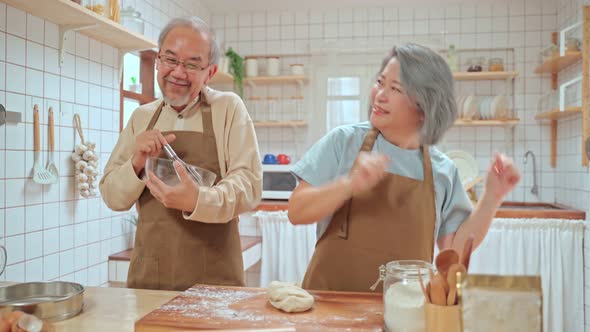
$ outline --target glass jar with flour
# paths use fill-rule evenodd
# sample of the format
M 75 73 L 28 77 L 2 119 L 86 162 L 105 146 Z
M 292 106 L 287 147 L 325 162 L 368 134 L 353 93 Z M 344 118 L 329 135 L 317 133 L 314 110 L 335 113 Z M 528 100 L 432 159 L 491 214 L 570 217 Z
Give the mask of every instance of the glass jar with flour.
M 419 274 L 420 272 L 425 286 L 429 280 L 429 269 L 433 269 L 432 265 L 428 262 L 415 260 L 402 260 L 390 262 L 380 268 L 381 277 L 383 281 L 384 305 L 384 320 L 387 331 L 394 332 L 422 332 L 426 331 L 425 326 L 424 305 L 425 299 L 420 287 Z

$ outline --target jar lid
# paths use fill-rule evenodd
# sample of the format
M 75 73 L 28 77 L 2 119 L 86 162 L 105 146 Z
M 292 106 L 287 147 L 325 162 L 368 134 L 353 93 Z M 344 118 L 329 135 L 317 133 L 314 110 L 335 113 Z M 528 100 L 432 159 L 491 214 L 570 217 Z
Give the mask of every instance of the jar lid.
M 279 56 L 268 56 L 267 59 L 279 59 Z
M 135 10 L 133 7 L 129 6 L 120 11 L 121 16 L 125 16 L 139 18 L 141 17 L 141 13 Z

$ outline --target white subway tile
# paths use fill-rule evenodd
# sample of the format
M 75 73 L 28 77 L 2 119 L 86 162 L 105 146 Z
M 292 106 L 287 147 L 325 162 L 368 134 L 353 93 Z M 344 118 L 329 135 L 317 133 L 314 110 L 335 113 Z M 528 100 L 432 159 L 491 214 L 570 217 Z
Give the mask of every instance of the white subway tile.
M 34 260 L 25 262 L 25 266 L 26 274 L 25 281 L 30 282 L 43 280 L 43 258 L 39 258 Z
M 351 38 L 353 35 L 353 24 L 351 23 L 339 23 L 338 26 L 338 36 L 340 39 L 345 38 Z
M 46 255 L 57 253 L 60 249 L 60 228 L 51 228 L 53 229 L 43 230 L 43 254 Z
M 54 23 L 47 21 L 45 21 L 45 45 L 53 48 L 56 49 L 59 47 L 59 31 L 58 26 Z
M 62 101 L 71 102 L 75 102 L 75 95 L 74 91 L 75 87 L 75 80 L 64 77 L 61 77 L 60 86 L 60 92 L 61 99 Z
M 7 208 L 5 211 L 5 219 L 6 217 L 5 226 L 5 236 L 12 236 L 24 233 L 25 227 L 24 228 L 25 220 L 25 207 L 16 207 L 14 208 Z
M 7 6 L 7 32 L 26 39 L 26 32 L 27 26 L 26 13 L 23 11 L 10 6 Z
M 399 26 L 399 22 L 397 21 L 385 21 L 384 24 L 383 30 L 384 32 L 384 36 L 396 36 L 400 33 Z
M 266 34 L 267 40 L 280 40 L 280 36 L 281 32 L 280 28 L 276 27 L 270 27 L 266 29 Z
M 45 280 L 50 280 L 59 277 L 59 261 L 60 255 L 58 254 L 54 254 L 52 255 L 44 256 L 43 259 L 43 273 L 44 271 L 43 278 Z
M 6 249 L 9 254 L 7 256 L 7 264 L 14 264 L 25 260 L 25 246 L 24 235 L 9 236 L 7 231 L 6 244 Z M 8 215 L 7 220 L 8 222 Z
M 75 64 L 75 74 L 76 79 L 81 81 L 88 82 L 89 82 L 89 61 L 86 59 L 80 57 L 76 57 Z
M 399 34 L 402 35 L 413 35 L 414 33 L 414 29 L 413 22 L 411 21 L 400 21 L 399 24 Z
M 75 95 L 76 103 L 84 105 L 88 105 L 89 103 L 89 84 L 84 82 L 78 81 L 76 81 L 75 88 Z
M 10 77 L 10 79 L 6 80 L 6 91 L 22 94 L 26 93 L 26 87 L 25 82 L 26 72 L 25 67 L 18 66 L 10 64 L 6 64 L 6 77 Z
M 76 55 L 83 58 L 88 59 L 89 57 L 89 49 L 90 51 L 89 42 L 89 38 L 77 32 L 76 37 Z
M 88 269 L 84 269 L 75 272 L 74 277 L 75 282 L 80 284 L 83 285 L 88 285 Z
M 59 263 L 59 272 L 61 276 L 64 276 L 73 272 L 74 272 L 74 251 L 72 250 L 67 250 L 69 251 L 62 252 L 58 255 L 60 255 Z
M 25 264 L 23 263 L 18 263 L 20 264 L 11 265 L 7 266 L 5 274 L 6 274 L 6 281 L 15 282 L 24 282 L 25 280 Z
M 101 107 L 104 108 L 109 109 L 112 107 L 113 99 L 112 93 L 110 88 L 101 87 Z M 110 122 L 109 125 L 113 125 Z M 104 128 L 104 123 L 103 125 L 103 130 Z
M 25 234 L 25 259 L 29 260 L 41 257 L 43 254 L 43 232 L 33 232 Z
M 102 45 L 100 42 L 90 38 L 89 43 L 89 59 L 92 61 L 97 62 L 101 62 L 102 49 Z
M 405 7 L 400 7 L 398 10 L 398 14 L 399 20 L 413 20 L 414 18 L 414 10 L 413 8 Z
M 32 96 L 43 97 L 43 86 L 44 82 L 43 77 L 43 73 L 44 72 L 32 69 L 26 69 L 26 94 Z
M 421 35 L 428 34 L 429 32 L 429 21 L 427 20 L 415 20 L 414 23 L 414 34 Z
M 74 249 L 74 266 L 75 270 L 79 270 L 88 267 L 88 248 L 87 246 L 83 246 Z
M 28 14 L 27 17 L 27 39 L 38 43 L 43 44 L 44 42 L 44 20 L 38 17 Z
M 9 179 L 20 178 L 24 178 L 26 173 L 25 170 L 25 156 L 23 151 L 16 151 L 6 150 L 6 160 L 9 161 L 10 166 L 6 169 L 5 174 L 6 178 Z
M 63 226 L 59 228 L 59 235 L 60 249 L 61 251 L 73 248 L 74 246 L 74 227 L 75 226 L 72 225 L 68 226 Z
M 84 245 L 88 243 L 88 226 L 86 222 L 82 222 L 74 225 L 74 230 L 75 246 L 80 246 Z
M 58 100 L 60 97 L 60 77 L 56 75 L 45 73 L 44 76 L 44 90 L 45 96 L 46 98 Z
M 7 62 L 20 65 L 25 67 L 26 53 L 26 46 L 25 39 L 10 35 L 7 35 L 6 46 L 7 51 L 6 58 Z
M 43 200 L 43 185 L 30 180 L 25 182 L 25 205 L 37 204 L 41 204 Z M 26 164 L 32 165 L 33 157 L 32 158 L 33 152 L 28 150 L 27 155 L 31 154 L 31 157 L 26 159 L 32 161 Z M 40 225 L 39 227 L 41 227 L 41 223 Z
M 44 52 L 43 45 L 29 41 L 26 41 L 26 67 L 33 68 L 39 70 L 44 70 L 44 59 L 43 61 Z
M 293 12 L 285 11 L 286 12 L 281 12 L 280 17 L 280 24 L 281 26 L 288 25 L 294 25 L 295 23 L 295 16 Z
M 383 9 L 383 16 L 384 20 L 397 21 L 399 18 L 398 12 L 398 8 L 394 7 L 388 7 Z
M 74 224 L 74 201 L 63 201 L 67 198 L 62 198 L 62 200 L 59 204 L 59 222 L 60 226 L 66 226 Z M 69 186 L 69 181 L 60 179 L 62 185 L 59 187 Z M 66 185 L 63 184 L 66 183 Z
M 369 21 L 369 16 L 368 9 L 366 8 L 355 8 L 353 12 L 353 22 L 365 22 Z M 375 20 L 375 18 L 371 16 L 371 20 Z
M 113 47 L 109 45 L 103 44 L 102 47 L 102 64 L 111 66 L 112 68 L 114 65 L 114 51 Z

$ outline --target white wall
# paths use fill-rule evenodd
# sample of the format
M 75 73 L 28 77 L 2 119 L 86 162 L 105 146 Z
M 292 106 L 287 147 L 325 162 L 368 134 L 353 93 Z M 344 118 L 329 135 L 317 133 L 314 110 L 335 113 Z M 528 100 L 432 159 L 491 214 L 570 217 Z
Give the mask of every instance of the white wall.
M 103 285 L 108 281 L 107 261 L 108 255 L 129 248 L 134 229 L 124 219 L 126 213 L 115 213 L 107 208 L 99 197 L 88 199 L 80 198 L 74 188 L 72 163 L 69 157 L 75 143 L 72 114 L 80 113 L 86 139 L 96 142 L 102 170 L 118 137 L 119 123 L 119 85 L 117 77 L 119 67 L 117 49 L 78 34 L 68 39 L 64 67 L 58 67 L 58 28 L 55 24 L 0 3 L 0 101 L 8 110 L 22 113 L 23 123 L 0 126 L 0 244 L 6 245 L 8 252 L 8 267 L 0 280 L 19 281 L 46 280 L 71 280 L 87 285 Z M 52 105 L 55 113 L 56 161 L 60 174 L 59 183 L 52 185 L 38 185 L 32 181 L 31 170 L 33 163 L 33 135 L 32 114 L 33 104 L 39 104 L 41 109 L 43 165 L 47 156 L 47 108 Z M 192 13 L 208 18 L 209 14 L 196 0 L 168 1 L 148 1 L 123 1 L 123 5 L 135 5 L 147 20 L 146 35 L 155 40 L 161 28 L 170 17 Z

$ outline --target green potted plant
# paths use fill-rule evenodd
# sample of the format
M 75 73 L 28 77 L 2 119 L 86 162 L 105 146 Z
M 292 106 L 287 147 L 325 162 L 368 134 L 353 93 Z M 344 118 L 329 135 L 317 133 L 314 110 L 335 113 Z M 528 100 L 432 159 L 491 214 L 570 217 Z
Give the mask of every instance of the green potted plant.
M 141 93 L 142 88 L 142 84 L 141 83 L 137 83 L 137 81 L 136 77 L 132 76 L 130 79 L 132 83 L 129 87 L 129 90 L 133 92 L 140 93 Z
M 234 88 L 237 94 L 241 97 L 243 96 L 243 88 L 244 66 L 244 61 L 242 57 L 238 54 L 230 47 L 225 54 L 229 60 L 229 73 L 233 76 L 234 80 Z

